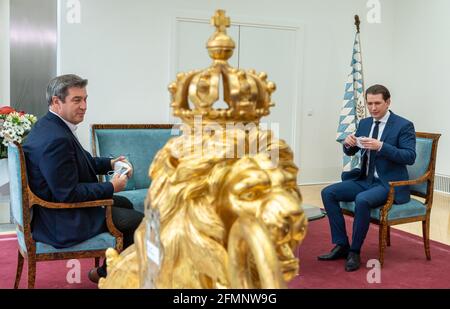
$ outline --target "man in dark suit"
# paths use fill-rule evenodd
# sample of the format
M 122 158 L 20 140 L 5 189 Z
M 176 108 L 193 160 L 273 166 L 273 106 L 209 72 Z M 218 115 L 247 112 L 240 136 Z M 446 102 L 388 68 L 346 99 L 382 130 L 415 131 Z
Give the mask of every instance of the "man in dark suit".
M 322 190 L 322 198 L 329 220 L 332 238 L 332 243 L 336 245 L 330 253 L 319 256 L 318 260 L 334 260 L 342 258 L 346 258 L 345 271 L 356 271 L 360 266 L 360 251 L 369 228 L 371 209 L 382 206 L 387 200 L 389 189 L 389 181 L 408 180 L 407 165 L 412 165 L 416 157 L 415 146 L 416 140 L 415 131 L 413 123 L 395 114 L 389 110 L 390 102 L 390 94 L 387 88 L 381 85 L 374 85 L 366 90 L 366 103 L 371 116 L 360 121 L 357 131 L 345 139 L 343 147 L 345 154 L 352 156 L 361 150 L 362 167 L 342 174 L 342 182 L 328 186 Z M 355 213 L 351 246 L 347 237 L 344 218 L 338 202 L 355 201 Z M 404 186 L 396 188 L 395 197 L 395 204 L 407 203 L 410 199 L 409 187 Z
M 113 198 L 112 218 L 115 225 L 123 234 L 124 240 L 124 248 L 132 244 L 134 232 L 143 218 L 143 214 L 134 210 L 129 200 L 123 197 L 113 196 L 113 193 L 122 191 L 125 187 L 132 170 L 126 175 L 115 174 L 110 182 L 98 183 L 97 175 L 104 174 L 112 170 L 116 161 L 124 161 L 124 156 L 115 159 L 107 158 L 94 158 L 81 146 L 76 135 L 77 125 L 83 121 L 87 108 L 87 93 L 86 88 L 88 81 L 75 75 L 62 75 L 51 80 L 47 88 L 46 96 L 49 107 L 49 112 L 37 122 L 28 136 L 23 146 L 27 167 L 28 180 L 31 190 L 38 196 L 47 201 L 68 203 Z M 66 248 L 77 244 L 106 231 L 105 211 L 103 207 L 75 209 L 49 209 L 37 206 L 33 208 L 32 230 L 33 238 L 37 241 L 52 245 L 56 248 Z M 100 268 L 91 270 L 88 277 L 95 282 L 100 278 L 106 276 L 106 263 Z

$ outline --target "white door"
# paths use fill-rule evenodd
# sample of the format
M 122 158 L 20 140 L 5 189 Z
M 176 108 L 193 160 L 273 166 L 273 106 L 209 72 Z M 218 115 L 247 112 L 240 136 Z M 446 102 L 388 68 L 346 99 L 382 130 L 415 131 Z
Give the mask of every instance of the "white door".
M 268 127 L 277 133 L 278 137 L 286 141 L 295 153 L 295 163 L 299 166 L 299 150 L 294 148 L 300 143 L 300 136 L 296 124 L 299 118 L 300 112 L 299 100 L 297 94 L 298 85 L 297 78 L 298 72 L 297 65 L 299 56 L 297 43 L 298 32 L 294 29 L 281 29 L 268 27 L 240 26 L 240 45 L 239 64 L 241 68 L 248 69 L 254 69 L 258 72 L 262 71 L 268 73 L 268 80 L 276 83 L 277 87 L 276 91 L 272 95 L 272 101 L 276 104 L 271 109 L 270 115 L 262 119 L 262 123 L 266 123 Z

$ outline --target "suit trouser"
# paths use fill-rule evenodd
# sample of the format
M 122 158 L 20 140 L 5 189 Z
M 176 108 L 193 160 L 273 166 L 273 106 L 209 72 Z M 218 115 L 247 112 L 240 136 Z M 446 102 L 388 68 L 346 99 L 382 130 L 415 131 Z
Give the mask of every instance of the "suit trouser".
M 346 231 L 344 216 L 340 207 L 339 202 L 355 202 L 352 242 L 350 248 L 351 251 L 360 252 L 363 243 L 368 231 L 370 222 L 370 213 L 372 209 L 382 206 L 386 202 L 389 190 L 384 187 L 378 179 L 375 179 L 373 183 L 369 183 L 364 180 L 348 180 L 328 186 L 322 190 L 322 200 L 328 216 L 331 232 L 333 244 L 344 246 L 348 246 L 349 243 Z
M 144 214 L 133 209 L 132 203 L 126 198 L 122 196 L 114 195 L 113 197 L 114 203 L 112 207 L 112 220 L 115 226 L 123 235 L 123 249 L 125 249 L 134 243 L 134 233 L 137 228 L 140 224 L 144 216 Z M 98 271 L 100 276 L 106 276 L 106 260 L 104 260 L 103 264 Z

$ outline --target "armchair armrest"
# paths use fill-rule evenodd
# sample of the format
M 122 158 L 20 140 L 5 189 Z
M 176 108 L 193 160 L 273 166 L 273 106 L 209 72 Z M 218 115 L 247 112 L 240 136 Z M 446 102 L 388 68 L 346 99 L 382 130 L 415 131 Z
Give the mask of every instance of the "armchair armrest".
M 112 208 L 113 207 L 110 206 L 106 207 L 106 221 L 107 227 L 109 231 L 116 239 L 116 248 L 115 248 L 119 253 L 122 251 L 123 247 L 123 235 L 115 226 L 112 219 Z
M 404 186 L 407 185 L 412 185 L 419 184 L 428 180 L 430 176 L 430 172 L 428 171 L 420 177 L 416 179 L 412 180 L 402 181 L 389 182 L 390 188 L 390 189 L 394 189 L 394 187 Z
M 420 177 L 416 179 L 410 180 L 401 181 L 389 182 L 390 187 L 387 202 L 381 208 L 381 212 L 380 217 L 385 219 L 387 216 L 388 211 L 389 211 L 392 206 L 394 201 L 395 191 L 395 187 L 397 187 L 409 185 L 414 185 L 419 184 L 426 181 L 430 178 L 432 172 L 428 171 Z
M 113 199 L 108 199 L 88 201 L 84 202 L 72 203 L 59 203 L 49 202 L 42 199 L 38 197 L 28 188 L 28 195 L 30 199 L 29 204 L 30 208 L 36 204 L 45 208 L 58 209 L 82 208 L 95 207 L 106 206 L 106 211 L 105 215 L 106 219 L 106 224 L 109 231 L 116 239 L 116 250 L 120 253 L 123 248 L 123 235 L 115 226 L 112 219 L 112 210 L 111 208 L 114 202 Z
M 61 203 L 49 202 L 37 197 L 28 187 L 30 200 L 29 202 L 30 208 L 36 204 L 43 207 L 47 208 L 56 209 L 82 208 L 92 207 L 109 206 L 113 206 L 113 200 L 111 199 L 98 200 L 82 202 L 74 203 Z

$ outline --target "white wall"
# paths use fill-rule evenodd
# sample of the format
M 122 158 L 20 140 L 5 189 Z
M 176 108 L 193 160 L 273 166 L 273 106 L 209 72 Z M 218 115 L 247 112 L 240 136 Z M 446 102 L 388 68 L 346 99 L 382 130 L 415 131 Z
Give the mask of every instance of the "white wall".
M 436 172 L 445 175 L 450 175 L 450 120 L 450 94 L 449 90 L 450 80 L 450 22 L 449 18 L 450 6 L 450 0 L 401 0 L 395 2 L 396 13 L 394 51 L 394 85 L 392 89 L 393 102 L 392 109 L 396 112 L 405 115 L 415 123 L 416 131 L 442 133 L 438 149 Z
M 10 95 L 9 84 L 9 0 L 0 0 L 0 106 L 10 105 L 9 99 Z M 1 160 L 0 163 L 0 224 L 10 222 L 9 200 L 9 196 L 8 192 L 9 188 L 7 184 L 9 180 L 7 172 L 7 166 L 5 160 Z
M 10 80 L 9 75 L 10 71 L 9 66 L 9 0 L 0 0 L 0 106 L 10 105 Z
M 246 16 L 274 21 L 291 21 L 304 24 L 304 51 L 298 56 L 303 58 L 303 71 L 299 79 L 303 81 L 300 94 L 301 108 L 296 118 L 302 131 L 300 143 L 301 181 L 307 183 L 335 181 L 339 179 L 341 162 L 341 149 L 334 140 L 350 61 L 355 30 L 353 23 L 354 13 L 362 17 L 362 34 L 363 54 L 367 85 L 378 82 L 393 85 L 393 61 L 392 48 L 394 41 L 392 29 L 394 25 L 393 6 L 392 1 L 382 1 L 382 24 L 367 24 L 365 17 L 368 11 L 365 0 L 323 0 L 319 1 L 303 0 L 285 0 L 275 1 L 263 0 L 227 1 L 193 0 L 189 1 L 177 0 L 134 0 L 130 1 L 112 0 L 81 1 L 82 5 L 81 24 L 68 24 L 65 20 L 66 9 L 65 0 L 61 0 L 60 55 L 60 73 L 75 73 L 89 79 L 89 108 L 87 116 L 78 133 L 83 144 L 89 150 L 89 123 L 165 123 L 169 121 L 169 97 L 166 86 L 176 77 L 170 70 L 173 59 L 171 47 L 174 19 L 179 14 L 186 16 L 187 10 L 210 17 L 217 8 L 224 8 L 229 16 Z M 313 116 L 307 116 L 306 111 L 313 109 Z M 263 67 L 255 69 L 264 71 Z

